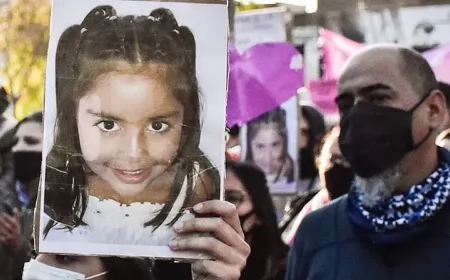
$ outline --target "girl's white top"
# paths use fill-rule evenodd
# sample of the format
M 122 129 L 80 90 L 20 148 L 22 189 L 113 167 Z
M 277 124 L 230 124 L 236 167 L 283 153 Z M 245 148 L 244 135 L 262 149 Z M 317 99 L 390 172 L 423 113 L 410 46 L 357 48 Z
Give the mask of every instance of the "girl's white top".
M 79 226 L 70 231 L 59 223 L 51 229 L 45 240 L 56 242 L 90 242 L 95 243 L 141 245 L 160 246 L 167 246 L 170 241 L 175 238 L 177 234 L 172 227 L 168 225 L 181 210 L 187 196 L 188 180 L 187 175 L 179 194 L 175 201 L 173 206 L 164 222 L 155 230 L 153 226 L 144 226 L 145 223 L 153 219 L 163 208 L 164 204 L 151 203 L 147 202 L 143 203 L 138 202 L 127 205 L 121 204 L 116 201 L 108 199 L 100 199 L 90 195 L 83 221 L 88 225 L 84 226 Z M 187 210 L 185 210 L 177 222 L 182 222 L 194 218 L 194 214 Z M 193 180 L 194 188 L 198 177 L 198 165 L 196 165 Z M 43 213 L 41 222 L 45 225 L 51 218 Z

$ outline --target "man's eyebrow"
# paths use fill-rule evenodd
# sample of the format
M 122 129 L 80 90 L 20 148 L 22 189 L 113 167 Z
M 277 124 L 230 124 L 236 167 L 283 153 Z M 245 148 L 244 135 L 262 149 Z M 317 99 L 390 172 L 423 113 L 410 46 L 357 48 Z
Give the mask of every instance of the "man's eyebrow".
M 368 85 L 370 86 L 363 87 L 358 91 L 360 95 L 366 95 L 371 92 L 375 90 L 391 90 L 392 92 L 392 88 L 389 86 L 385 84 L 381 83 L 375 83 L 377 84 Z
M 99 118 L 106 119 L 114 121 L 123 121 L 122 119 L 118 117 L 108 113 L 102 112 L 96 112 L 90 109 L 89 108 L 86 112 L 91 115 L 95 116 Z

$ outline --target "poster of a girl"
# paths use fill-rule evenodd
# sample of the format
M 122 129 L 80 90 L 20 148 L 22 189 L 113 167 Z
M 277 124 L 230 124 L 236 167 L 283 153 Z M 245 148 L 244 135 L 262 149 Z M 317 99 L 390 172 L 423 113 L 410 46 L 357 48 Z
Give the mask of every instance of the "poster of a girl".
M 135 5 L 142 4 L 153 7 L 147 16 L 119 15 L 112 6 L 97 6 L 87 13 L 81 23 L 69 26 L 59 38 L 56 50 L 55 73 L 56 116 L 53 144 L 46 158 L 43 200 L 43 213 L 40 227 L 42 232 L 40 246 L 47 244 L 52 251 L 59 252 L 108 254 L 107 249 L 96 252 L 92 244 L 103 244 L 110 248 L 117 245 L 166 246 L 177 235 L 173 227 L 176 223 L 195 218 L 191 207 L 199 202 L 219 198 L 222 175 L 200 147 L 202 128 L 202 105 L 196 66 L 197 55 L 194 34 L 188 27 L 179 25 L 172 11 L 167 8 L 159 8 L 163 3 L 134 2 L 122 1 Z M 214 120 L 217 127 L 217 139 L 224 139 L 224 118 Z M 56 245 L 71 243 L 77 244 L 90 243 L 83 248 L 59 249 Z M 225 107 L 225 89 L 224 92 L 214 92 L 216 99 L 223 100 L 221 106 Z M 216 66 L 226 68 L 226 53 L 223 61 L 216 60 Z M 127 246 L 111 254 L 120 254 L 132 248 Z M 215 149 L 224 154 L 224 148 L 219 145 Z M 222 34 L 226 43 L 226 28 Z M 56 242 L 54 247 L 50 246 L 50 242 Z
M 282 184 L 289 184 L 294 182 L 294 161 L 288 151 L 288 131 L 286 117 L 286 110 L 280 107 L 264 114 L 247 124 L 245 161 L 255 164 L 265 172 L 269 185 L 272 186 Z

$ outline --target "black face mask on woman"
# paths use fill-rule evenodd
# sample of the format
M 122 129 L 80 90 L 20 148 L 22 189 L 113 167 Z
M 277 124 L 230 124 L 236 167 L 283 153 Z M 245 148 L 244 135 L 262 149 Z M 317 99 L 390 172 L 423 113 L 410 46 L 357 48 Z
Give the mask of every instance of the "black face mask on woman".
M 42 153 L 35 151 L 22 151 L 20 152 L 14 152 L 14 156 L 15 174 L 17 180 L 23 183 L 27 183 L 39 177 L 41 169 Z
M 433 129 L 431 127 L 428 133 L 422 140 L 415 144 L 413 139 L 412 130 L 412 117 L 414 112 L 423 102 L 430 95 L 426 95 L 411 109 L 407 111 L 391 107 L 380 106 L 362 102 L 355 105 L 349 111 L 342 119 L 340 125 L 341 131 L 339 139 L 339 145 L 343 155 L 348 161 L 355 172 L 358 176 L 367 178 L 379 174 L 392 166 L 401 160 L 405 155 L 421 146 L 432 134 Z

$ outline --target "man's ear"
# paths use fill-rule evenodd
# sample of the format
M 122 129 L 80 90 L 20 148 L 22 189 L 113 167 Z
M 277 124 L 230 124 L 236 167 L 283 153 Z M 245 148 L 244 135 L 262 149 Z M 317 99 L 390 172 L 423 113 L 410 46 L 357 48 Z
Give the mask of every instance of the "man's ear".
M 430 97 L 427 102 L 427 103 L 429 110 L 429 118 L 430 126 L 435 129 L 441 127 L 448 119 L 449 114 L 449 110 L 447 107 L 446 99 L 444 95 L 441 91 L 437 90 L 436 90 L 431 93 Z

